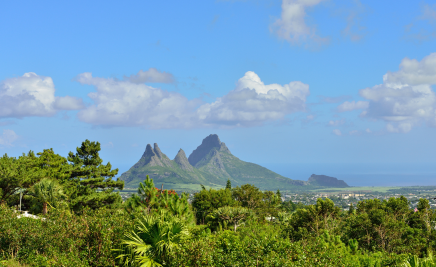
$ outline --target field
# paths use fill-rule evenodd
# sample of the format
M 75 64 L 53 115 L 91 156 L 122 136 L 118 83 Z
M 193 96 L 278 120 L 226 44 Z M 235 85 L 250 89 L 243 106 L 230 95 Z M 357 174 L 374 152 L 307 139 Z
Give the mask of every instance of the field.
M 356 192 L 369 191 L 374 192 L 378 192 L 385 193 L 389 191 L 387 190 L 393 189 L 397 189 L 404 188 L 404 185 L 403 187 L 399 186 L 390 186 L 392 187 L 387 186 L 383 187 L 377 186 L 368 186 L 364 187 L 357 187 L 337 188 L 328 188 L 320 189 L 310 190 L 310 192 L 320 192 L 339 193 L 344 191 L 349 192 L 347 191 Z

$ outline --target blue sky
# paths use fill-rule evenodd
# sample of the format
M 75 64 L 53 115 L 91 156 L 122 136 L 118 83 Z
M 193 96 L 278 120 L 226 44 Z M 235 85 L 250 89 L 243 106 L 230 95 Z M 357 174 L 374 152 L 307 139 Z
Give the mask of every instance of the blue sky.
M 0 153 L 17 156 L 30 150 L 39 151 L 48 147 L 65 156 L 86 139 L 101 142 L 103 159 L 124 172 L 139 159 L 148 143 L 156 143 L 172 159 L 180 147 L 189 155 L 208 134 L 217 133 L 235 155 L 243 160 L 262 164 L 291 178 L 306 179 L 315 171 L 329 172 L 318 166 L 365 166 L 386 165 L 385 172 L 399 173 L 398 166 L 411 165 L 412 170 L 436 173 L 435 163 L 436 97 L 436 1 L 371 1 L 315 0 L 249 1 L 76 1 L 67 3 L 58 1 L 2 1 L 0 8 Z M 304 164 L 304 171 L 295 171 Z

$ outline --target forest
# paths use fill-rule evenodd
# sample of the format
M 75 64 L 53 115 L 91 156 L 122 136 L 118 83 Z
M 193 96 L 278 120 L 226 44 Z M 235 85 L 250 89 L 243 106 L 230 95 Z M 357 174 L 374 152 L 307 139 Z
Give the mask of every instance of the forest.
M 158 189 L 153 180 L 148 177 L 138 184 L 137 192 L 123 202 L 118 191 L 123 189 L 124 182 L 112 179 L 119 173 L 110 163 L 104 164 L 99 155 L 100 143 L 86 140 L 65 158 L 49 148 L 36 154 L 32 151 L 17 158 L 4 155 L 0 160 L 0 266 L 276 266 L 436 266 L 436 259 L 433 255 L 436 245 L 436 212 L 430 208 L 428 199 L 420 199 L 417 208 L 411 210 L 409 201 L 403 196 L 382 201 L 375 199 L 363 200 L 345 211 L 338 207 L 328 198 L 320 199 L 313 205 L 304 205 L 282 200 L 280 191 L 263 191 L 250 184 L 232 187 L 230 180 L 224 189 L 203 189 L 190 197 L 185 193 Z M 38 218 L 19 217 L 23 208 Z

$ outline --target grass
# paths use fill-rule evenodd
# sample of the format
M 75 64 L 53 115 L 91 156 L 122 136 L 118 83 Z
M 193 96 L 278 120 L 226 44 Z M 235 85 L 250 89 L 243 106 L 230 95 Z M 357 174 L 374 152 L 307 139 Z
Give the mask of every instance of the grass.
M 9 260 L 0 261 L 0 267 L 4 267 L 2 266 L 9 267 L 26 267 L 29 265 L 22 264 L 17 261 L 13 259 L 9 259 Z
M 377 186 L 371 187 L 373 186 L 366 186 L 364 187 L 357 187 L 337 188 L 327 188 L 311 190 L 309 191 L 314 192 L 337 192 L 339 193 L 345 191 L 357 192 L 362 191 L 382 192 L 383 193 L 388 192 L 388 190 L 393 189 L 399 189 L 405 187 L 397 186 L 389 186 L 383 187 Z

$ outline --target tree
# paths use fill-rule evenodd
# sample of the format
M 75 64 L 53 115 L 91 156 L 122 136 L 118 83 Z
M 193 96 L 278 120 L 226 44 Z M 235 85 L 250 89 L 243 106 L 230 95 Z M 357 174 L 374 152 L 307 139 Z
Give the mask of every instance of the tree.
M 216 228 L 218 223 L 218 225 L 225 225 L 232 224 L 235 232 L 244 220 L 248 217 L 250 213 L 249 209 L 242 207 L 234 207 L 226 206 L 217 209 L 207 216 L 207 220 L 209 224 L 212 228 Z
M 21 188 L 28 188 L 38 181 L 44 176 L 38 167 L 38 159 L 35 155 L 33 151 L 29 151 L 27 155 L 23 154 L 22 156 L 18 158 L 10 157 L 6 154 L 0 158 L 0 202 L 4 203 Z
M 157 205 L 158 201 L 157 197 L 158 191 L 155 187 L 154 184 L 153 179 L 150 179 L 149 175 L 147 175 L 146 178 L 143 183 L 141 181 L 138 188 L 138 195 L 141 199 L 141 203 L 146 207 L 147 213 L 150 213 L 150 211 L 153 207 Z
M 226 189 L 214 190 L 216 189 L 210 189 L 208 190 L 204 189 L 199 192 L 194 194 L 194 198 L 192 202 L 192 206 L 196 213 L 197 223 L 203 223 L 207 215 L 214 210 L 221 207 L 228 206 L 232 206 L 237 205 L 236 201 L 233 199 L 231 191 Z
M 250 209 L 254 209 L 258 207 L 262 206 L 264 194 L 258 188 L 254 186 L 249 184 L 246 184 L 241 186 L 236 187 L 233 191 L 233 197 L 242 204 L 241 205 L 241 206 L 246 207 Z
M 277 196 L 281 199 L 282 196 L 280 190 L 278 189 L 276 193 Z
M 34 184 L 29 193 L 29 195 L 36 199 L 38 201 L 42 203 L 43 207 L 42 212 L 44 215 L 47 214 L 47 204 L 55 206 L 60 199 L 65 196 L 63 192 L 62 188 L 56 181 L 45 178 L 38 182 L 39 183 Z
M 231 182 L 228 178 L 226 185 L 226 189 L 229 189 L 230 190 L 232 186 L 231 187 Z
M 76 153 L 70 152 L 68 158 L 68 160 L 72 166 L 71 174 L 69 178 L 70 187 L 69 188 L 69 194 L 71 198 L 73 208 L 77 210 L 85 206 L 88 206 L 92 208 L 98 208 L 105 205 L 110 205 L 121 201 L 121 198 L 118 193 L 112 192 L 116 189 L 122 190 L 125 182 L 118 179 L 115 181 L 111 179 L 118 173 L 118 169 L 113 170 L 109 161 L 105 166 L 99 155 L 99 151 L 101 150 L 99 142 L 92 142 L 88 140 L 85 140 L 80 147 L 76 147 Z

